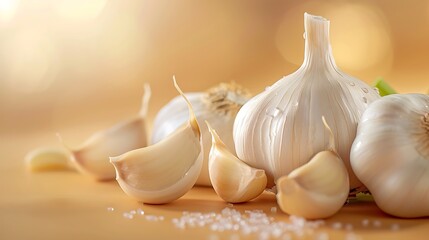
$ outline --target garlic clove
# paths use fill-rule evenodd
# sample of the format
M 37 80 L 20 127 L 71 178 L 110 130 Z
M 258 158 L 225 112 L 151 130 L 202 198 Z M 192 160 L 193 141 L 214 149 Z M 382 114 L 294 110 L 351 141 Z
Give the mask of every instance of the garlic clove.
M 65 147 L 69 149 L 72 154 L 72 161 L 77 169 L 84 174 L 89 175 L 98 180 L 109 180 L 115 178 L 115 170 L 109 161 L 109 156 L 116 156 L 132 150 L 141 148 L 147 146 L 147 136 L 145 122 L 149 100 L 151 95 L 150 86 L 145 83 L 141 110 L 138 116 L 119 123 L 106 130 L 100 131 L 94 134 L 82 144 L 82 146 L 78 148 L 71 148 L 66 145 L 58 133 L 58 137 Z
M 217 194 L 224 200 L 228 202 L 235 203 L 245 202 L 253 199 L 259 196 L 264 190 L 267 184 L 267 178 L 264 170 L 253 168 L 244 163 L 232 154 L 209 123 L 206 121 L 207 126 L 212 136 L 212 146 L 209 154 L 208 165 L 210 179 L 213 187 Z
M 70 161 L 71 157 L 68 152 L 62 148 L 46 147 L 38 148 L 31 151 L 26 155 L 25 160 L 28 169 L 35 172 L 40 171 L 46 171 L 67 170 L 71 170 L 72 168 Z
M 201 136 L 200 129 L 193 112 L 191 105 L 180 89 L 174 79 L 174 84 L 177 90 L 183 97 L 188 104 L 189 112 L 189 118 L 188 123 L 163 140 L 153 145 L 128 152 L 117 157 L 111 157 L 111 162 L 114 166 L 116 170 L 116 179 L 124 192 L 142 202 L 152 204 L 163 204 L 168 203 L 177 199 L 184 195 L 195 183 L 200 173 L 203 161 L 201 147 Z
M 335 214 L 344 204 L 348 196 L 349 190 L 349 179 L 346 167 L 341 159 L 336 152 L 332 133 L 324 120 L 325 125 L 331 133 L 330 145 L 329 150 L 320 152 L 313 157 L 308 163 L 296 169 L 289 174 L 278 179 L 276 183 L 277 189 L 277 201 L 282 211 L 291 215 L 295 215 L 311 219 L 327 218 Z

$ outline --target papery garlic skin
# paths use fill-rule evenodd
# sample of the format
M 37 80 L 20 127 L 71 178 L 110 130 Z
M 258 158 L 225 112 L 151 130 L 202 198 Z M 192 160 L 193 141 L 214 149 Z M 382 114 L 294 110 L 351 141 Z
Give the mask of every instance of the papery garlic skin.
M 110 163 L 109 156 L 117 156 L 129 151 L 147 146 L 146 116 L 151 93 L 149 85 L 145 83 L 145 91 L 142 100 L 142 106 L 139 115 L 133 118 L 121 122 L 107 129 L 95 133 L 83 143 L 79 148 L 73 148 L 65 145 L 70 151 L 72 155 L 72 161 L 74 165 L 79 171 L 96 179 L 97 180 L 114 180 L 116 175 L 114 167 Z M 60 141 L 64 142 L 60 136 L 59 135 Z
M 357 135 L 351 150 L 351 162 L 354 172 L 370 191 L 377 205 L 385 212 L 394 216 L 408 218 L 429 216 L 429 96 L 422 94 L 394 94 L 382 98 L 371 105 L 364 113 L 357 129 Z
M 305 13 L 305 56 L 303 65 L 295 72 L 283 78 L 270 87 L 247 102 L 238 113 L 234 125 L 234 139 L 236 151 L 239 158 L 251 166 L 265 170 L 268 178 L 268 187 L 272 187 L 278 178 L 287 174 L 306 163 L 317 153 L 323 151 L 328 141 L 328 137 L 320 120 L 323 115 L 330 124 L 336 139 L 338 152 L 348 170 L 351 188 L 358 188 L 361 184 L 351 170 L 349 159 L 350 149 L 356 133 L 357 124 L 362 114 L 371 102 L 379 98 L 378 92 L 365 83 L 340 71 L 334 61 L 329 41 L 329 20 Z
M 179 198 L 192 188 L 196 181 L 200 173 L 202 165 L 201 136 L 200 129 L 193 112 L 192 107 L 184 95 L 182 95 L 188 105 L 189 111 L 188 123 L 163 140 L 157 143 L 147 147 L 134 150 L 117 157 L 111 157 L 111 162 L 114 166 L 116 170 L 116 179 L 124 192 L 134 198 L 144 203 L 155 204 L 166 204 Z M 175 81 L 174 83 L 179 93 L 183 94 Z
M 193 107 L 198 124 L 202 124 L 206 121 L 210 122 L 214 128 L 218 131 L 225 143 L 232 152 L 235 153 L 234 142 L 232 136 L 233 126 L 236 114 L 242 105 L 250 98 L 250 94 L 242 87 L 234 83 L 222 83 L 204 92 L 198 92 L 184 93 Z M 168 103 L 160 110 L 155 118 L 152 134 L 152 143 L 157 143 L 185 124 L 188 120 L 188 107 L 181 96 L 177 96 Z M 211 135 L 206 128 L 201 128 L 204 158 L 203 165 L 197 184 L 203 186 L 211 186 L 208 170 L 208 158 L 211 146 Z
M 326 127 L 329 131 L 331 136 L 328 150 L 317 153 L 308 163 L 292 171 L 289 175 L 279 178 L 276 183 L 277 189 L 277 201 L 282 211 L 291 215 L 295 215 L 309 219 L 320 219 L 330 217 L 340 210 L 347 198 L 349 193 L 349 180 L 347 170 L 343 162 L 336 152 L 334 140 L 331 130 L 323 118 Z
M 207 126 L 212 136 L 212 147 L 209 156 L 208 164 L 210 180 L 217 195 L 227 202 L 236 203 L 247 202 L 259 196 L 264 190 L 266 188 L 267 180 L 264 170 L 253 168 L 247 165 L 232 154 L 220 138 L 217 133 L 206 120 Z

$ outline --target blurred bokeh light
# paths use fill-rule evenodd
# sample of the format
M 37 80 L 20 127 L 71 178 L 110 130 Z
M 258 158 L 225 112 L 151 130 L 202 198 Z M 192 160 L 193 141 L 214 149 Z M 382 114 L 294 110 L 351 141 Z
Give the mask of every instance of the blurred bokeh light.
M 184 91 L 201 91 L 219 82 L 233 80 L 257 93 L 283 76 L 293 72 L 303 60 L 303 13 L 307 12 L 328 18 L 331 22 L 331 42 L 337 64 L 345 71 L 369 83 L 381 76 L 400 92 L 426 92 L 429 86 L 429 1 L 411 0 L 406 3 L 399 1 L 342 0 L 312 1 L 289 0 L 285 1 L 197 1 L 185 0 L 181 1 L 85 0 L 0 0 L 0 132 L 13 134 L 30 131 L 80 131 L 83 139 L 90 133 L 134 114 L 138 111 L 143 83 L 150 82 L 153 92 L 149 113 L 151 120 L 161 106 L 176 95 L 171 79 L 173 73 Z

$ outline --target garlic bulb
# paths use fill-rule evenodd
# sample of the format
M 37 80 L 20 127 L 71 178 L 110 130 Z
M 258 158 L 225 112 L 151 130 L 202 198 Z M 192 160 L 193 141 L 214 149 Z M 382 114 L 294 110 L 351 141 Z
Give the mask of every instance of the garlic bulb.
M 264 170 L 253 168 L 247 165 L 232 154 L 220 138 L 215 130 L 210 125 L 206 120 L 207 126 L 212 136 L 212 147 L 210 151 L 208 163 L 209 167 L 209 176 L 214 189 L 218 195 L 224 200 L 228 202 L 235 203 L 246 202 L 259 196 L 263 192 L 266 187 L 267 179 Z
M 116 179 L 125 193 L 144 203 L 155 204 L 164 204 L 176 200 L 185 194 L 195 183 L 200 173 L 202 165 L 201 138 L 200 128 L 197 122 L 190 103 L 183 94 L 174 80 L 175 87 L 182 96 L 187 104 L 189 110 L 187 123 L 163 140 L 153 145 L 128 152 L 117 157 L 111 157 L 111 162 L 114 166 L 116 170 Z
M 109 161 L 109 156 L 116 156 L 132 150 L 147 146 L 147 139 L 145 118 L 147 114 L 148 105 L 151 94 L 150 88 L 148 84 L 145 84 L 141 110 L 138 116 L 119 123 L 109 128 L 109 129 L 97 132 L 84 142 L 81 147 L 76 148 L 72 148 L 64 144 L 65 147 L 69 149 L 72 154 L 72 161 L 77 169 L 83 173 L 89 175 L 98 180 L 109 180 L 115 178 L 115 170 Z M 58 135 L 60 141 L 64 143 L 60 135 Z
M 385 212 L 395 216 L 408 218 L 429 216 L 429 96 L 424 94 L 394 94 L 382 98 L 372 104 L 364 113 L 358 127 L 357 134 L 351 150 L 351 163 L 354 171 L 359 178 L 371 192 L 377 205 Z
M 354 188 L 361 185 L 351 170 L 349 161 L 350 149 L 356 133 L 357 124 L 362 114 L 369 104 L 379 98 L 379 94 L 367 84 L 340 71 L 334 61 L 329 41 L 329 21 L 321 17 L 305 13 L 304 17 L 305 25 L 305 55 L 303 64 L 297 71 L 283 78 L 270 87 L 247 102 L 240 110 L 236 117 L 233 133 L 236 151 L 239 158 L 251 166 L 265 170 L 268 178 L 268 187 L 272 187 L 278 178 L 287 174 L 308 162 L 316 153 L 323 151 L 329 139 L 320 120 L 323 115 L 331 125 L 337 144 L 338 153 L 348 169 L 350 180 L 350 187 Z
M 330 140 L 328 150 L 317 153 L 308 163 L 292 171 L 289 175 L 279 178 L 276 183 L 277 189 L 277 200 L 280 207 L 283 211 L 289 214 L 303 217 L 309 219 L 314 219 L 327 218 L 338 212 L 345 202 L 349 193 L 349 182 L 347 170 L 343 162 L 339 157 L 336 151 L 335 146 L 334 137 L 331 130 L 323 117 L 323 121 L 330 134 Z
M 198 123 L 203 125 L 204 121 L 209 121 L 218 132 L 229 148 L 235 153 L 234 144 L 232 136 L 232 130 L 235 117 L 241 106 L 249 99 L 250 95 L 247 91 L 240 86 L 234 83 L 222 83 L 204 92 L 194 92 L 185 94 L 191 103 L 195 112 Z M 152 143 L 157 143 L 182 126 L 188 119 L 188 107 L 180 95 L 172 100 L 160 110 L 155 118 L 152 136 Z M 201 129 L 202 135 L 204 159 L 202 170 L 197 182 L 198 185 L 207 186 L 211 186 L 208 171 L 208 157 L 211 146 L 211 136 L 205 127 Z

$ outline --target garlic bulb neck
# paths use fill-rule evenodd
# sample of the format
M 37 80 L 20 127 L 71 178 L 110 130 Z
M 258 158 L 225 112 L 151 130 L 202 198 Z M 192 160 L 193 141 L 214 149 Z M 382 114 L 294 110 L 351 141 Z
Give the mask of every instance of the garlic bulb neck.
M 212 88 L 208 89 L 203 97 L 203 101 L 206 103 L 209 108 L 216 112 L 220 113 L 224 115 L 231 115 L 236 114 L 241 107 L 250 97 L 250 93 L 244 88 L 234 82 L 229 83 L 222 83 Z
M 305 31 L 304 35 L 305 41 L 305 53 L 303 65 L 302 64 L 301 68 L 314 66 L 315 67 L 319 66 L 324 68 L 328 66 L 336 68 L 336 65 L 333 57 L 332 50 L 330 44 L 329 33 L 330 21 L 320 16 L 316 16 L 306 13 L 305 12 L 304 19 L 304 23 Z

